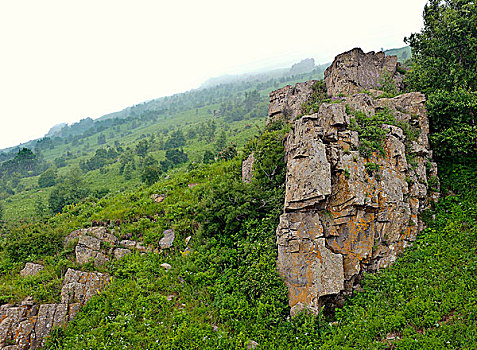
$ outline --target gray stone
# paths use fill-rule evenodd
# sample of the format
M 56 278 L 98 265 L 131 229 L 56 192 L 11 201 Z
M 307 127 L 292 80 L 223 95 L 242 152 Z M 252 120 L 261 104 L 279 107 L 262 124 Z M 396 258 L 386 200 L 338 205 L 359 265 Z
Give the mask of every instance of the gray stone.
M 68 269 L 65 275 L 61 292 L 61 302 L 69 304 L 74 303 L 78 303 L 84 304 L 91 299 L 92 296 L 96 294 L 101 290 L 109 283 L 110 279 L 109 275 L 97 272 L 84 272 L 71 269 Z
M 23 277 L 30 276 L 34 276 L 41 272 L 44 268 L 43 265 L 33 263 L 27 262 L 29 263 L 26 263 L 24 268 L 20 271 L 20 275 Z
M 161 263 L 163 264 L 159 265 L 167 270 L 169 270 L 173 267 L 169 264 L 167 263 Z
M 162 249 L 171 248 L 175 239 L 175 234 L 173 230 L 171 229 L 170 229 L 163 231 L 164 237 L 160 239 L 159 244 L 159 245 L 161 248 Z
M 364 90 L 375 89 L 381 89 L 383 80 L 387 78 L 391 80 L 395 85 L 398 92 L 402 86 L 402 76 L 397 71 L 398 64 L 396 56 L 385 56 L 384 52 L 375 53 L 371 52 L 365 54 L 359 47 L 337 56 L 331 65 L 325 70 L 324 77 L 328 93 L 334 97 L 341 94 L 350 95 L 358 93 Z
M 136 248 L 137 243 L 136 241 L 128 240 L 121 240 L 119 244 L 124 247 L 131 250 Z
M 98 252 L 101 248 L 101 241 L 98 239 L 94 237 L 85 235 L 81 235 L 83 236 L 80 236 L 78 241 L 78 245 L 82 245 L 93 250 L 98 250 Z
M 248 350 L 257 349 L 259 347 L 259 343 L 255 342 L 257 341 L 249 340 L 247 343 L 246 347 Z
M 109 257 L 104 254 L 100 251 L 92 249 L 80 244 L 78 244 L 75 249 L 76 262 L 80 264 L 84 264 L 86 263 L 93 262 L 95 266 L 101 266 L 110 260 Z
M 432 199 L 426 186 L 428 181 L 427 176 L 436 176 L 437 172 L 428 141 L 429 128 L 425 106 L 424 94 L 416 93 L 403 94 L 393 98 L 375 98 L 365 93 L 354 93 L 369 88 L 379 81 L 377 73 L 388 72 L 398 85 L 400 77 L 394 72 L 396 65 L 395 59 L 387 59 L 383 55 L 365 54 L 358 50 L 337 57 L 335 64 L 329 68 L 327 86 L 329 94 L 352 94 L 336 104 L 322 104 L 317 114 L 306 115 L 295 121 L 285 143 L 285 154 L 287 162 L 284 211 L 277 229 L 278 270 L 288 288 L 289 302 L 293 314 L 303 309 L 318 313 L 324 296 L 329 301 L 333 295 L 337 301 L 350 294 L 356 285 L 356 279 L 365 271 L 374 271 L 392 264 L 400 253 L 414 241 L 423 224 L 419 214 L 429 206 Z M 382 128 L 387 131 L 383 144 L 384 154 L 376 150 L 368 159 L 361 156 L 359 151 L 360 139 L 357 132 L 348 129 L 352 115 L 348 115 L 347 107 L 371 116 L 387 107 L 397 122 L 408 123 L 419 132 L 419 137 L 409 147 L 402 128 L 389 124 L 383 124 Z M 296 96 L 291 103 L 286 102 L 289 86 L 270 94 L 279 100 L 271 101 L 269 120 L 280 113 L 284 106 L 294 105 L 296 109 L 288 113 L 296 116 L 300 108 L 295 104 Z M 409 167 L 405 156 L 411 152 L 418 166 Z M 374 96 L 381 95 L 376 90 Z
M 132 252 L 128 249 L 122 248 L 115 248 L 113 252 L 114 257 L 119 260 L 130 254 Z
M 270 95 L 269 113 L 268 114 L 267 124 L 277 120 L 292 121 L 301 114 L 301 107 L 305 101 L 306 101 L 313 95 L 313 84 L 317 81 L 309 81 L 304 83 L 298 83 L 294 86 L 288 85 L 278 90 L 273 91 Z
M 318 135 L 314 127 L 315 124 L 313 120 L 303 118 L 296 121 L 294 129 L 288 137 L 286 143 L 287 147 L 286 152 L 287 163 L 285 205 L 285 210 L 294 210 L 313 205 L 323 200 L 327 195 L 331 194 L 331 166 L 327 158 L 326 151 L 326 147 Z
M 242 166 L 242 181 L 250 184 L 253 178 L 253 167 L 255 160 L 254 156 L 254 152 L 252 152 L 247 158 L 247 159 L 243 161 Z

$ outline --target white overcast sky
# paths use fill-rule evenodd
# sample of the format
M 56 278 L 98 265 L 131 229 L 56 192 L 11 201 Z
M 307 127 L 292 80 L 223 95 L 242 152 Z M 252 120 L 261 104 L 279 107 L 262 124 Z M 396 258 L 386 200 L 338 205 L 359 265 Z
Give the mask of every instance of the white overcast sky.
M 422 13 L 426 0 L 336 0 L 332 1 L 314 0 L 242 0 L 238 1 L 216 0 L 156 0 L 110 0 L 0 0 L 0 149 L 43 136 L 53 125 L 63 122 L 71 123 L 87 117 L 95 118 L 147 100 L 195 88 L 208 78 L 225 74 L 234 74 L 270 67 L 283 67 L 312 56 L 317 64 L 330 61 L 339 53 L 359 46 L 366 51 L 404 47 L 403 37 L 422 28 Z

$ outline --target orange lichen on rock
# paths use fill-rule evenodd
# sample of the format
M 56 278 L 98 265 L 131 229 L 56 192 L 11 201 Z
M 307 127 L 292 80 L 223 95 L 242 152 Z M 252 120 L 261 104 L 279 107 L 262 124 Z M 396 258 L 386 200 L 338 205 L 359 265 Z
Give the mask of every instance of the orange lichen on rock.
M 410 93 L 391 98 L 376 99 L 366 94 L 358 93 L 341 99 L 336 103 L 323 103 L 316 114 L 303 116 L 293 121 L 292 129 L 285 143 L 287 167 L 284 211 L 277 229 L 278 269 L 288 288 L 291 313 L 307 308 L 317 312 L 324 296 L 350 294 L 361 273 L 379 269 L 393 263 L 399 254 L 412 242 L 424 226 L 418 214 L 429 206 L 430 201 L 426 185 L 428 177 L 436 175 L 436 166 L 433 162 L 427 136 L 429 130 L 425 107 L 425 99 L 421 93 Z M 396 125 L 383 124 L 382 129 L 386 131 L 382 153 L 377 150 L 367 158 L 363 157 L 358 150 L 361 144 L 360 135 L 348 127 L 353 116 L 348 114 L 349 109 L 359 110 L 371 116 L 386 107 L 396 119 Z M 296 102 L 310 97 L 308 89 L 299 97 L 299 90 L 294 90 L 293 101 L 287 104 L 287 95 L 281 91 L 271 94 L 271 119 L 279 113 L 300 116 Z M 417 139 L 409 140 L 397 122 L 409 124 L 418 131 Z M 336 87 L 349 82 L 338 82 L 341 76 L 349 76 L 340 65 L 340 74 L 328 73 L 334 78 L 326 83 L 337 85 L 331 89 L 336 94 Z M 367 63 L 384 62 L 382 57 L 374 58 L 370 54 L 366 54 Z M 347 60 L 349 64 L 361 54 L 355 49 Z M 386 70 L 392 70 L 393 60 L 387 60 Z M 295 110 L 281 111 L 282 106 L 294 106 Z M 413 164 L 408 164 L 407 157 L 413 158 Z

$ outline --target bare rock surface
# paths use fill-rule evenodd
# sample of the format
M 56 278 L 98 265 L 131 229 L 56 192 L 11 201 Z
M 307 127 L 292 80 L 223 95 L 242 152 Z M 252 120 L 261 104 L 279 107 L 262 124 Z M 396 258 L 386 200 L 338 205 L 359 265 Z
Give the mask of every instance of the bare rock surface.
M 254 152 L 252 152 L 248 157 L 242 164 L 242 181 L 245 182 L 249 183 L 252 181 L 253 177 L 253 167 L 255 160 L 254 156 Z
M 364 90 L 375 89 L 379 89 L 386 79 L 388 79 L 395 84 L 396 88 L 400 91 L 402 84 L 402 75 L 397 71 L 398 63 L 396 56 L 385 56 L 384 52 L 373 53 L 375 52 L 364 53 L 360 48 L 355 48 L 336 57 L 331 66 L 326 69 L 324 75 L 324 79 L 327 87 L 328 95 L 335 96 L 340 94 L 349 95 L 358 93 Z
M 24 350 L 37 349 L 43 346 L 46 338 L 50 333 L 53 327 L 66 326 L 67 323 L 72 320 L 80 308 L 96 294 L 100 291 L 109 283 L 110 279 L 109 275 L 93 272 L 85 272 L 68 269 L 63 282 L 63 287 L 61 293 L 62 298 L 61 303 L 55 304 L 35 304 L 32 298 L 27 298 L 19 305 L 15 305 L 5 304 L 0 307 L 0 349 L 13 349 Z
M 103 289 L 103 287 L 109 283 L 110 277 L 109 275 L 97 272 L 84 272 L 72 269 L 68 269 L 65 275 L 61 292 L 61 302 L 66 304 L 75 303 L 85 304 L 88 301 L 99 291 Z
M 429 125 L 426 113 L 424 95 L 420 93 L 403 94 L 393 98 L 378 98 L 356 91 L 373 86 L 383 70 L 396 77 L 396 59 L 355 49 L 336 58 L 326 75 L 329 95 L 341 94 L 349 95 L 331 103 L 323 103 L 316 114 L 302 116 L 295 121 L 285 143 L 285 154 L 287 165 L 284 211 L 277 229 L 278 269 L 288 288 L 289 302 L 294 314 L 305 308 L 317 313 L 323 301 L 348 295 L 357 287 L 364 271 L 374 271 L 388 266 L 412 243 L 423 226 L 420 213 L 429 207 L 431 200 L 438 197 L 438 193 L 430 193 L 427 185 L 430 178 L 438 174 L 428 142 Z M 351 129 L 350 124 L 354 117 L 353 111 L 361 111 L 369 116 L 387 110 L 394 118 L 394 124 L 383 124 L 382 128 L 386 133 L 382 146 L 384 153 L 377 150 L 365 158 L 359 151 L 362 141 L 357 131 Z M 283 93 L 287 87 L 270 94 L 270 119 L 281 109 L 276 106 L 294 106 L 296 116 L 300 113 L 295 95 Z M 401 126 L 407 124 L 406 131 L 413 130 L 412 139 Z M 279 104 L 276 96 L 282 96 Z
M 301 105 L 310 98 L 313 93 L 313 84 L 317 81 L 309 81 L 302 83 L 298 83 L 294 86 L 288 85 L 280 89 L 273 91 L 270 95 L 269 113 L 268 114 L 267 124 L 277 120 L 294 120 L 301 112 Z
M 175 234 L 173 230 L 172 229 L 168 229 L 163 232 L 164 236 L 164 237 L 160 239 L 159 244 L 161 248 L 162 249 L 171 248 L 175 239 Z
M 24 268 L 20 271 L 20 275 L 23 277 L 36 275 L 42 271 L 44 267 L 40 264 L 38 264 L 27 262 L 29 263 L 26 263 Z
M 75 248 L 76 260 L 79 264 L 84 264 L 93 261 L 95 266 L 99 266 L 103 265 L 110 260 L 108 256 L 101 251 L 101 240 L 95 237 L 84 235 L 79 237 L 78 243 Z
M 130 249 L 120 248 L 115 248 L 113 252 L 113 256 L 118 260 L 123 258 L 131 253 L 131 251 Z

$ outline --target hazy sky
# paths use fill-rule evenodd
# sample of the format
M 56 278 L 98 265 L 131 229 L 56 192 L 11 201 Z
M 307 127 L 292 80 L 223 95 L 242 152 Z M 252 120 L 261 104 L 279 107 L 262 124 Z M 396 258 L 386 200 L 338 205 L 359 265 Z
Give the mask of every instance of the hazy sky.
M 339 53 L 359 46 L 366 51 L 404 47 L 403 37 L 422 28 L 422 12 L 426 0 L 340 0 L 328 1 L 286 0 L 242 0 L 238 1 L 216 0 L 159 0 L 155 1 L 137 0 L 75 0 L 0 0 L 0 149 L 43 136 L 54 124 L 75 122 L 86 117 L 95 118 L 147 100 L 195 88 L 208 78 L 219 75 L 240 73 L 267 67 L 283 67 L 312 56 L 317 64 L 330 61 Z

